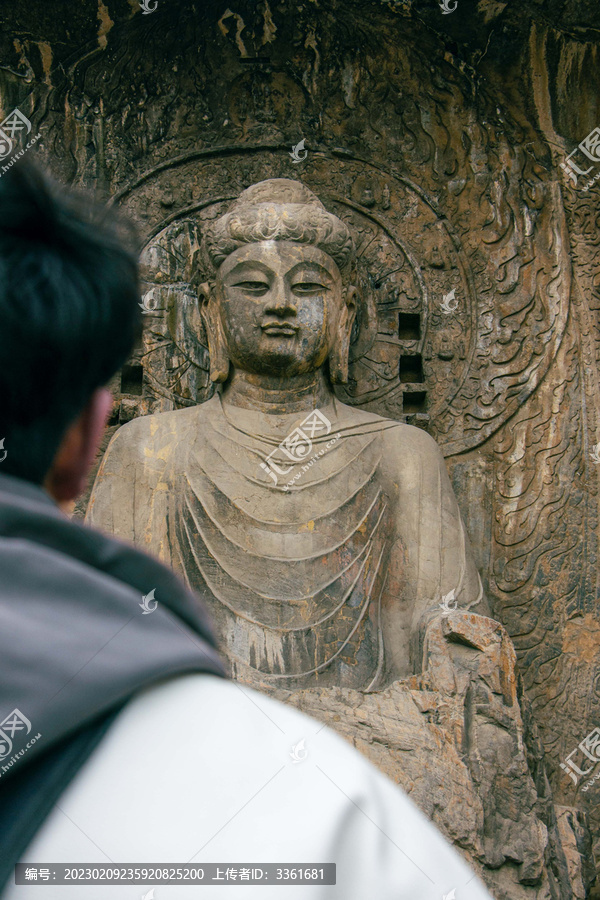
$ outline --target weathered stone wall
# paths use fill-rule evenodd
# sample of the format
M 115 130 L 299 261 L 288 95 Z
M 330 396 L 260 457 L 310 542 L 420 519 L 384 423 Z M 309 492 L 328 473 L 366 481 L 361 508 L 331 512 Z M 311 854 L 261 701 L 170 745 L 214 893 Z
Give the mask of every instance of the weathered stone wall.
M 559 765 L 600 722 L 600 623 L 598 613 L 598 390 L 600 279 L 600 181 L 584 190 L 600 167 L 580 151 L 572 159 L 587 175 L 574 180 L 559 163 L 600 124 L 600 14 L 596 0 L 542 0 L 514 3 L 459 0 L 454 12 L 445 15 L 436 2 L 227 2 L 201 3 L 159 0 L 155 12 L 143 16 L 137 0 L 70 4 L 15 0 L 0 11 L 0 107 L 3 117 L 17 107 L 42 135 L 33 153 L 61 178 L 111 197 L 138 220 L 146 249 L 144 274 L 149 308 L 145 344 L 115 384 L 118 399 L 112 428 L 136 415 L 201 402 L 211 392 L 205 346 L 186 340 L 185 318 L 195 251 L 202 226 L 251 183 L 277 176 L 300 178 L 358 232 L 364 302 L 352 352 L 351 382 L 339 395 L 345 402 L 426 427 L 442 446 L 494 614 L 512 637 L 555 800 L 564 808 L 561 827 L 574 852 L 587 852 L 577 816 L 588 817 L 597 836 L 600 781 L 583 792 L 588 777 L 567 774 Z M 595 765 L 579 750 L 572 758 L 583 771 Z M 289 153 L 303 139 L 308 154 L 298 162 Z

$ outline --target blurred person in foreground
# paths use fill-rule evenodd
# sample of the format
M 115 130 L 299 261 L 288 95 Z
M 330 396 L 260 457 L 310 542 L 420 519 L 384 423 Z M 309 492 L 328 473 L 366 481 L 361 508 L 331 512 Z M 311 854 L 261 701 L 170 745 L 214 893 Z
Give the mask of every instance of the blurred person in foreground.
M 438 900 L 455 890 L 458 900 L 484 900 L 488 895 L 467 866 L 403 792 L 327 727 L 272 699 L 227 680 L 203 605 L 168 569 L 141 552 L 67 518 L 74 501 L 84 490 L 113 401 L 105 385 L 128 357 L 141 330 L 136 241 L 123 221 L 50 183 L 37 168 L 20 163 L 0 180 L 0 479 L 0 896 L 5 900 L 38 896 L 37 885 L 14 885 L 14 863 L 86 865 L 224 863 L 219 884 L 201 886 L 202 896 L 259 898 L 266 890 L 237 878 L 223 885 L 224 870 L 268 863 L 272 873 L 298 863 L 316 870 L 324 863 L 337 864 L 337 885 L 277 885 L 276 898 L 309 898 Z M 46 882 L 43 898 L 132 898 L 141 892 L 135 885 L 61 886 Z M 155 890 L 160 899 L 198 896 L 199 887 L 162 885 Z

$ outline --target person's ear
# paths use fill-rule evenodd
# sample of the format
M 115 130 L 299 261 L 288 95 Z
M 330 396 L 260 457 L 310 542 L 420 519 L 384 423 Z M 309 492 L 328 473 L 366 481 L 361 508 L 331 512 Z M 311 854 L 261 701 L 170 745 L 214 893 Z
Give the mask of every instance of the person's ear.
M 331 382 L 344 384 L 348 382 L 350 340 L 356 311 L 357 288 L 349 285 L 344 291 L 344 302 L 340 316 L 337 332 L 333 347 L 329 356 L 329 366 Z
M 95 391 L 79 416 L 67 429 L 44 481 L 44 488 L 60 505 L 67 505 L 76 499 L 85 489 L 89 473 L 96 457 L 113 404 L 113 397 L 108 389 L 102 388 Z
M 230 360 L 228 355 L 220 316 L 215 294 L 216 287 L 214 283 L 204 283 L 199 286 L 199 306 L 207 337 L 210 360 L 210 377 L 213 382 L 225 382 L 229 374 Z

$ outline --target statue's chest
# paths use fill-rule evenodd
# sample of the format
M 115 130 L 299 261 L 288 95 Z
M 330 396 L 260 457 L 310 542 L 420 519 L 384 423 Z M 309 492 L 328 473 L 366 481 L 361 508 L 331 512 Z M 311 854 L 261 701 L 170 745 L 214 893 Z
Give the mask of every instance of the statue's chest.
M 190 584 L 207 597 L 219 633 L 238 677 L 273 682 L 292 688 L 315 681 L 367 688 L 379 664 L 379 606 L 384 583 L 390 525 L 387 503 L 377 480 L 377 449 L 368 441 L 353 462 L 340 458 L 299 481 L 295 491 L 277 490 L 253 476 L 258 467 L 247 453 L 235 454 L 235 448 L 204 444 L 200 453 L 191 453 L 173 498 L 170 526 L 171 543 Z

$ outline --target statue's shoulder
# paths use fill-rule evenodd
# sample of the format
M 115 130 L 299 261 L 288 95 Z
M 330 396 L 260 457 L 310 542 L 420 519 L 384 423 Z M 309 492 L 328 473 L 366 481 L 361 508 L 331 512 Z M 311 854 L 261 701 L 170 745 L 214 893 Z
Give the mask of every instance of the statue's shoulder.
M 393 448 L 404 455 L 414 454 L 426 460 L 433 460 L 438 461 L 442 456 L 441 450 L 434 438 L 421 428 L 403 423 L 396 423 L 397 428 L 391 427 L 385 431 L 385 440 L 388 447 Z M 386 420 L 393 423 L 393 420 Z
M 111 440 L 107 452 L 107 456 L 119 456 L 122 460 L 147 462 L 149 458 L 166 455 L 170 447 L 173 452 L 178 446 L 186 445 L 186 438 L 204 424 L 210 415 L 210 410 L 202 408 L 209 406 L 210 401 L 197 406 L 138 417 L 120 427 Z
M 437 462 L 442 458 L 441 449 L 434 439 L 426 432 L 420 428 L 380 416 L 374 413 L 354 407 L 347 406 L 338 402 L 338 409 L 343 415 L 344 420 L 361 431 L 366 433 L 370 431 L 379 432 L 386 452 L 392 458 L 401 455 L 405 460 L 407 455 L 413 455 L 420 458 Z

